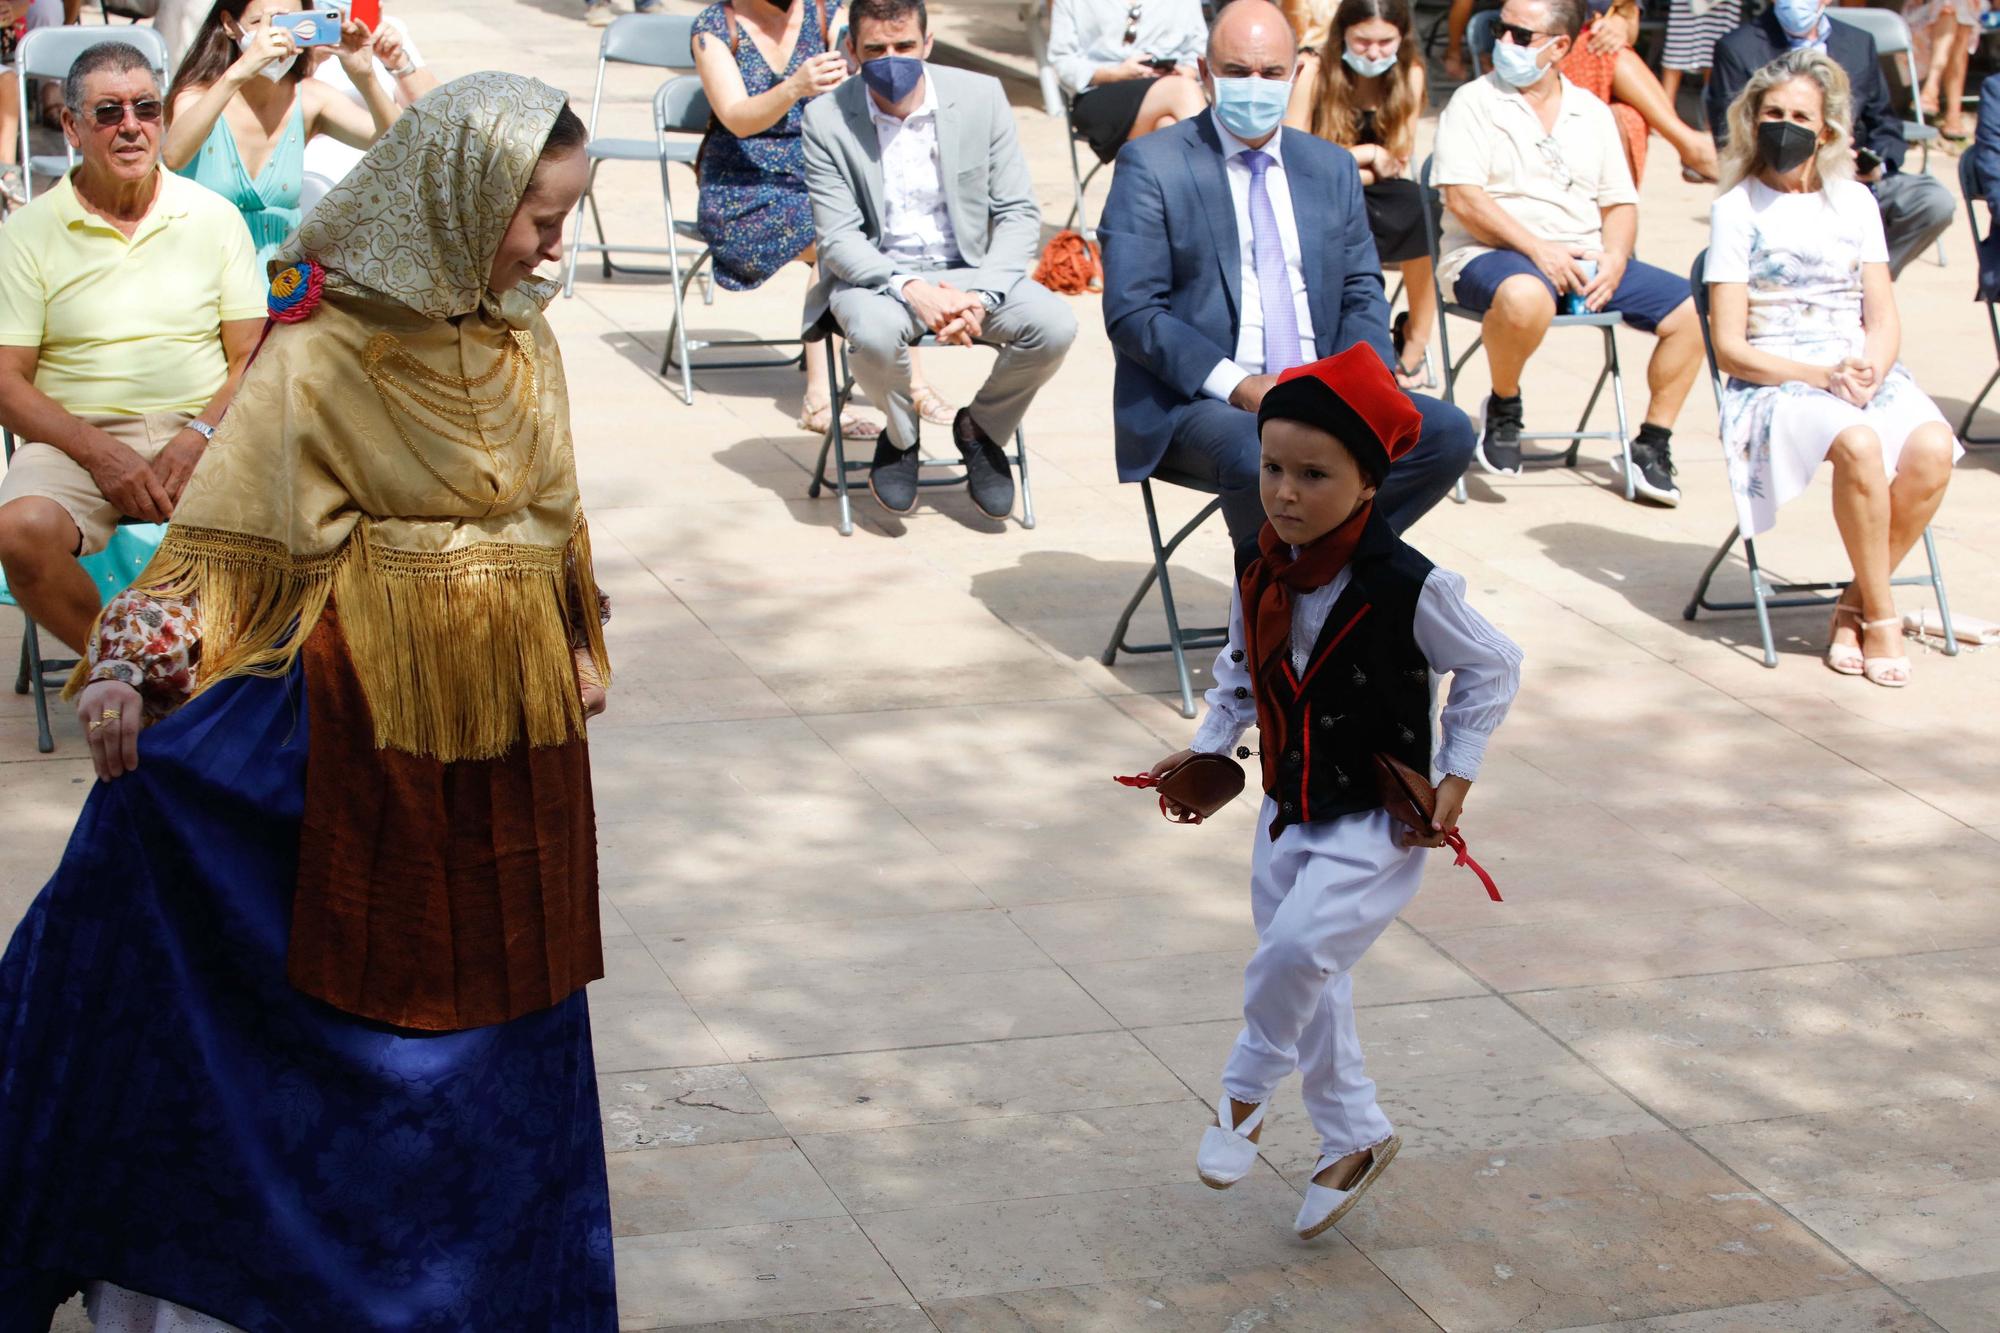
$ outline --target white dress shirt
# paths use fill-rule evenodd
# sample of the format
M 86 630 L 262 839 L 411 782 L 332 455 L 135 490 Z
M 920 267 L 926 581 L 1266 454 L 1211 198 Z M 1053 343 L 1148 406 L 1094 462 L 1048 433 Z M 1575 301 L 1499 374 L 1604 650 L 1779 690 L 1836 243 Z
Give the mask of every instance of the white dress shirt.
M 1476 781 L 1488 740 L 1504 718 L 1520 683 L 1521 649 L 1465 602 L 1463 576 L 1434 566 L 1420 593 L 1412 623 L 1413 638 L 1434 673 L 1453 675 L 1449 695 L 1440 717 L 1442 738 L 1432 757 L 1437 772 Z M 1208 710 L 1189 748 L 1199 752 L 1229 753 L 1256 719 L 1252 663 L 1235 661 L 1233 654 L 1245 647 L 1240 586 L 1233 591 L 1228 645 L 1219 653 L 1213 668 L 1214 685 L 1205 695 Z M 1343 568 L 1327 586 L 1294 596 L 1290 648 L 1294 670 L 1303 673 L 1332 608 L 1351 580 L 1352 568 Z M 1249 692 L 1242 700 L 1235 696 L 1239 686 Z
M 1240 326 L 1235 358 L 1220 360 L 1204 381 L 1200 392 L 1226 402 L 1239 383 L 1250 375 L 1264 373 L 1264 338 L 1261 293 L 1256 274 L 1249 196 L 1251 172 L 1241 155 L 1251 149 L 1217 121 L 1213 122 L 1224 149 L 1225 173 L 1231 195 L 1240 255 Z M 1265 185 L 1275 214 L 1295 304 L 1301 354 L 1308 361 L 1314 360 L 1314 338 L 1298 226 L 1283 162 L 1281 128 L 1260 150 L 1274 159 L 1265 172 Z
M 903 269 L 931 270 L 958 266 L 962 260 L 947 206 L 939 148 L 938 102 L 933 81 L 926 75 L 921 103 L 908 117 L 900 119 L 882 109 L 872 93 L 863 94 L 878 137 L 884 193 L 881 251 L 900 267 L 889 283 L 899 296 L 904 285 L 923 275 Z

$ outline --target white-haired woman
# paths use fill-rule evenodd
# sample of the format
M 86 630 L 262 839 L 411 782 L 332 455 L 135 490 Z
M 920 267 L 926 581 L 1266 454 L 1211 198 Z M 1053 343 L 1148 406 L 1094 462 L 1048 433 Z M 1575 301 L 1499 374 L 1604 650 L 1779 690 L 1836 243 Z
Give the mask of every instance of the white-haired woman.
M 1959 445 L 1942 415 L 1899 361 L 1900 332 L 1879 211 L 1869 190 L 1853 180 L 1848 79 L 1832 60 L 1810 48 L 1789 53 L 1756 73 L 1730 108 L 1728 150 L 1721 167 L 1722 193 L 1712 207 L 1707 269 L 1715 354 L 1726 380 L 1721 428 L 1742 530 L 1749 537 L 1773 527 L 1778 507 L 1805 490 L 1822 459 L 1832 459 L 1834 515 L 1854 573 L 1833 614 L 1826 664 L 1888 688 L 1907 685 L 1911 673 L 1889 579 L 1940 505 Z

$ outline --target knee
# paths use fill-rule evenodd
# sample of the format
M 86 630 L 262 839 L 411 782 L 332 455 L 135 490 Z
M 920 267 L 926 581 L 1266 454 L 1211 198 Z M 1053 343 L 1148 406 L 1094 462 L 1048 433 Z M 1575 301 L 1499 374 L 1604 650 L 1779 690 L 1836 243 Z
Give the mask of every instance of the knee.
M 1956 215 L 1956 205 L 1953 197 L 1947 189 L 1932 181 L 1929 186 L 1918 194 L 1912 210 L 1926 228 L 1944 229 L 1952 223 Z
M 1495 292 L 1488 315 L 1503 324 L 1524 331 L 1539 331 L 1547 328 L 1556 313 L 1555 300 L 1548 287 L 1539 277 L 1519 273 L 1503 281 Z
M 1166 86 L 1167 109 L 1178 119 L 1189 119 L 1206 109 L 1206 96 L 1200 84 L 1196 81 L 1177 74 L 1164 77 L 1162 81 Z
M 54 561 L 73 558 L 79 538 L 75 523 L 59 505 L 48 499 L 31 496 L 16 500 L 0 508 L 0 562 L 12 579 L 29 579 L 40 576 Z
M 861 310 L 845 312 L 850 316 L 841 320 L 841 333 L 846 340 L 851 354 L 858 358 L 870 361 L 894 360 L 906 345 L 905 331 L 901 322 L 894 318 L 865 307 Z
M 1067 304 L 1051 295 L 1036 314 L 1020 343 L 1022 347 L 1039 351 L 1048 356 L 1058 358 L 1064 356 L 1073 344 L 1078 332 L 1078 324 L 1074 313 Z
M 1323 975 L 1327 972 L 1310 938 L 1297 934 L 1280 934 L 1263 945 L 1265 966 L 1273 971 L 1287 974 L 1316 976 Z
M 1870 426 L 1856 425 L 1842 430 L 1834 439 L 1828 451 L 1837 474 L 1844 474 L 1865 487 L 1881 483 L 1884 474 L 1882 446 L 1879 437 Z
M 1899 454 L 1896 472 L 1899 480 L 1906 479 L 1926 488 L 1942 488 L 1948 480 L 1956 441 L 1951 429 L 1943 423 L 1933 422 L 1919 428 L 1910 435 Z

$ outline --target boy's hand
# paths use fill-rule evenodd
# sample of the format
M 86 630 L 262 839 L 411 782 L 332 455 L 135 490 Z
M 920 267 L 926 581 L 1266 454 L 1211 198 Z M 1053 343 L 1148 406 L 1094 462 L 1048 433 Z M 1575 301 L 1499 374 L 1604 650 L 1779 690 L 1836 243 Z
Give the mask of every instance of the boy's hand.
M 1471 784 L 1467 779 L 1456 775 L 1448 775 L 1438 784 L 1436 804 L 1429 835 L 1414 829 L 1406 830 L 1401 840 L 1405 847 L 1438 847 L 1444 845 L 1445 834 L 1456 831 Z
M 1148 770 L 1149 775 L 1158 777 L 1189 758 L 1192 752 L 1184 748 L 1160 760 Z M 1161 800 L 1177 818 L 1191 817 L 1195 813 L 1163 796 Z

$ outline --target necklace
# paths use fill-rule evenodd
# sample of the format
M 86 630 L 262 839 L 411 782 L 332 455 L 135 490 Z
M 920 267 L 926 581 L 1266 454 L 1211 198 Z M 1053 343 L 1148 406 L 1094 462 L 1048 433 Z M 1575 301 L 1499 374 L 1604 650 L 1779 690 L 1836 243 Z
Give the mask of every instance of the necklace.
M 468 505 L 483 506 L 485 517 L 517 497 L 535 467 L 543 437 L 533 336 L 524 330 L 514 330 L 489 369 L 473 377 L 452 376 L 431 368 L 409 352 L 397 338 L 385 332 L 372 337 L 364 353 L 364 370 L 405 448 L 441 486 Z M 504 477 L 503 455 L 511 455 L 526 437 L 526 455 L 510 485 L 497 483 L 492 497 L 473 496 L 452 483 L 412 437 L 410 425 L 452 444 L 483 452 L 498 477 Z M 498 387 L 482 395 L 498 379 Z

